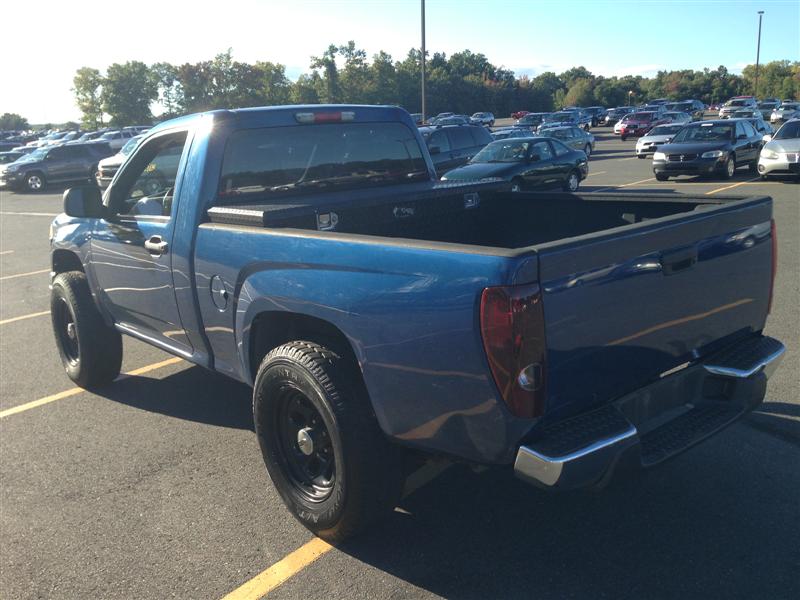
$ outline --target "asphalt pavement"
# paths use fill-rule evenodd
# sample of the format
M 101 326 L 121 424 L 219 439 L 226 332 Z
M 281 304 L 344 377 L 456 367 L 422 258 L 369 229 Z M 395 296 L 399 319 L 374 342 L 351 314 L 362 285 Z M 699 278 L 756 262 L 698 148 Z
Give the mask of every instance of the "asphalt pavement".
M 268 598 L 556 598 L 746 598 L 795 599 L 800 597 L 800 199 L 800 184 L 789 181 L 761 182 L 744 169 L 730 181 L 685 178 L 657 183 L 648 161 L 633 157 L 634 139 L 623 143 L 598 127 L 598 142 L 582 192 L 772 195 L 778 235 L 779 264 L 774 301 L 766 332 L 783 340 L 789 350 L 759 410 L 707 442 L 656 469 L 598 492 L 548 493 L 516 481 L 508 469 L 473 470 L 457 464 L 417 486 L 383 524 L 338 548 L 321 547 L 285 510 L 266 473 L 254 435 L 248 388 L 126 338 L 123 371 L 133 372 L 97 394 L 74 389 L 61 368 L 52 337 L 48 312 L 48 223 L 62 206 L 59 192 L 32 195 L 0 191 L 0 598 L 37 598 L 238 598 L 257 597 L 268 589 Z

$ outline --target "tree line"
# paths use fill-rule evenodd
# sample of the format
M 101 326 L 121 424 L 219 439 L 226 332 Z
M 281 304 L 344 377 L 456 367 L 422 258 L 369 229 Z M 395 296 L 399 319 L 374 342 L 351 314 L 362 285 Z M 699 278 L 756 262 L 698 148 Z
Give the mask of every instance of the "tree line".
M 234 60 L 230 49 L 206 61 L 176 65 L 164 62 L 148 65 L 138 61 L 111 64 L 104 73 L 89 66 L 77 70 L 73 83 L 76 103 L 82 114 L 82 125 L 87 128 L 149 123 L 154 119 L 153 106 L 160 107 L 156 121 L 208 109 L 294 104 L 323 103 L 397 104 L 412 112 L 420 112 L 421 52 L 412 48 L 401 61 L 382 51 L 370 57 L 352 41 L 342 45 L 329 45 L 320 55 L 310 57 L 309 72 L 291 82 L 282 64 L 265 61 L 247 63 Z M 486 110 L 502 117 L 515 110 L 548 111 L 567 105 L 595 105 L 612 106 L 641 103 L 649 98 L 664 97 L 672 99 L 695 98 L 708 103 L 719 103 L 734 95 L 754 93 L 755 65 L 746 66 L 739 76 L 721 65 L 715 69 L 660 71 L 651 79 L 639 76 L 607 77 L 593 74 L 581 65 L 558 74 L 548 71 L 534 77 L 516 76 L 512 71 L 492 64 L 484 54 L 465 50 L 449 55 L 434 52 L 427 60 L 427 111 L 431 114 L 446 111 L 469 114 Z M 774 61 L 760 66 L 758 97 L 797 98 L 800 94 L 800 61 Z

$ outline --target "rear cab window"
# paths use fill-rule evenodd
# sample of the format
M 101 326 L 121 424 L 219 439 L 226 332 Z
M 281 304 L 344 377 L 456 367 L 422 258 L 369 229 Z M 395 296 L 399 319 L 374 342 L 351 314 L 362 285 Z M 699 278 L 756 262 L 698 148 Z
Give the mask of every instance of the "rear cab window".
M 467 127 L 460 127 L 456 128 L 453 128 L 448 131 L 448 135 L 450 139 L 451 145 L 453 150 L 458 150 L 473 147 L 475 144 L 474 140 Z
M 316 190 L 333 191 L 425 180 L 429 178 L 428 168 L 414 133 L 402 123 L 394 122 L 336 123 L 309 126 L 296 126 L 246 129 L 233 132 L 227 141 L 223 159 L 217 202 L 221 204 L 241 201 L 247 196 L 257 198 L 286 196 Z

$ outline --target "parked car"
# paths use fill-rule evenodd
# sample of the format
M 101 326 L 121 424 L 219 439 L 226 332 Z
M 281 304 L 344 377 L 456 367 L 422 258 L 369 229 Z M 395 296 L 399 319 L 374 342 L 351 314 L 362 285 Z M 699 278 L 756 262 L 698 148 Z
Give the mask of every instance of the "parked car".
M 601 120 L 605 114 L 606 108 L 601 106 L 590 106 L 583 110 L 591 117 L 591 127 L 596 127 L 600 124 Z
M 571 126 L 581 126 L 579 120 L 577 111 L 559 111 L 545 116 L 542 122 L 536 129 L 537 133 L 542 134 L 547 130 L 554 127 Z
M 681 124 L 685 124 L 691 122 L 692 118 L 690 114 L 684 112 L 672 111 L 666 111 L 660 117 L 670 123 Z
M 497 129 L 491 132 L 491 136 L 494 141 L 498 140 L 510 138 L 530 137 L 533 134 L 529 128 L 521 127 L 506 127 L 508 128 Z
M 98 163 L 95 178 L 97 185 L 102 189 L 109 185 L 117 171 L 124 161 L 133 151 L 145 134 L 139 134 L 128 141 L 119 152 L 111 156 L 105 158 Z
M 465 163 L 478 153 L 482 148 L 492 141 L 491 135 L 485 127 L 473 125 L 443 125 L 445 126 L 425 127 L 418 128 L 425 142 L 438 175 Z
M 734 112 L 739 109 L 748 108 L 757 109 L 757 104 L 756 99 L 752 96 L 738 96 L 731 99 L 723 105 L 718 114 L 719 118 L 725 118 L 730 116 Z
M 58 132 L 54 132 L 46 135 L 36 140 L 30 142 L 27 144 L 36 147 L 42 147 L 50 145 L 57 142 L 71 132 L 68 131 L 62 131 Z
M 80 181 L 94 181 L 94 175 L 99 161 L 111 154 L 108 144 L 85 143 L 74 145 L 46 146 L 20 158 L 7 166 L 0 177 L 0 185 L 29 192 L 40 192 L 45 190 L 49 184 Z
M 523 110 L 519 111 L 513 112 L 510 114 L 511 118 L 517 120 L 530 112 L 528 111 Z
M 623 120 L 620 127 L 620 136 L 623 141 L 630 137 L 640 137 L 644 135 L 655 126 L 668 123 L 668 121 L 658 116 L 655 112 L 649 111 L 638 112 L 633 113 Z
M 703 119 L 706 106 L 698 100 L 685 100 L 677 102 L 664 104 L 667 111 L 678 112 L 683 112 L 689 114 L 692 120 L 701 120 Z
M 759 110 L 755 108 L 749 107 L 743 109 L 739 109 L 729 113 L 725 118 L 744 118 L 748 119 L 757 118 L 761 118 L 761 114 Z
M 772 112 L 770 116 L 770 124 L 779 124 L 794 118 L 800 109 L 800 102 L 788 101 L 784 100 L 779 107 Z
M 416 457 L 448 455 L 462 462 L 508 469 L 524 480 L 551 489 L 588 488 L 635 469 L 653 467 L 712 436 L 759 406 L 785 348 L 779 341 L 762 335 L 772 296 L 776 241 L 769 196 L 738 199 L 673 194 L 663 199 L 633 194 L 511 194 L 504 183 L 439 182 L 409 113 L 399 108 L 313 105 L 213 112 L 164 123 L 153 129 L 124 164 L 103 197 L 96 185 L 69 189 L 63 199 L 64 212 L 51 223 L 51 319 L 55 343 L 66 375 L 82 388 L 113 386 L 123 361 L 123 333 L 252 387 L 253 427 L 269 474 L 289 512 L 310 531 L 336 544 L 392 512 L 402 493 L 409 450 Z M 155 160 L 177 148 L 182 157 L 159 193 L 146 197 L 138 183 Z M 686 485 L 692 485 L 691 460 L 672 465 Z M 139 217 L 139 207 L 161 205 L 165 218 Z M 530 144 L 554 144 L 567 156 L 574 151 L 539 137 Z M 758 233 L 753 241 L 738 236 L 749 228 Z
M 771 113 L 781 105 L 780 101 L 776 99 L 765 99 L 757 104 L 757 109 L 760 113 L 764 120 L 769 120 Z
M 12 150 L 7 151 L 0 151 L 0 165 L 8 164 L 14 162 L 26 154 L 20 152 L 16 152 Z
M 516 121 L 515 125 L 519 127 L 523 127 L 527 128 L 531 131 L 535 131 L 551 113 L 541 112 L 535 113 L 527 113 Z
M 654 127 L 642 137 L 637 140 L 635 149 L 635 153 L 638 158 L 643 159 L 652 154 L 661 146 L 669 142 L 675 134 L 676 134 L 685 126 L 682 124 L 665 124 Z
M 737 119 L 722 120 L 697 122 L 685 126 L 672 138 L 671 142 L 660 147 L 653 157 L 653 170 L 657 180 L 664 181 L 674 175 L 716 175 L 729 180 L 739 166 L 747 166 L 754 174 L 757 170 L 758 159 L 762 143 L 762 138 L 747 120 Z
M 638 109 L 637 113 L 638 112 L 651 112 L 655 114 L 659 119 L 663 118 L 667 111 L 665 104 L 648 104 Z
M 758 171 L 763 180 L 772 175 L 794 174 L 796 178 L 800 176 L 800 119 L 793 119 L 784 123 L 774 135 L 763 138 L 766 143 L 761 150 L 758 163 Z
M 95 131 L 85 133 L 75 141 L 82 142 L 86 142 L 98 139 L 109 130 L 107 129 L 103 129 Z
M 495 118 L 493 114 L 489 112 L 475 112 L 470 118 L 470 124 L 476 124 L 483 125 L 491 127 L 494 126 Z
M 107 143 L 113 151 L 119 151 L 131 138 L 137 135 L 131 131 L 125 131 L 119 130 L 117 131 L 111 131 L 107 132 L 98 138 L 99 141 Z
M 19 146 L 10 150 L 10 152 L 15 152 L 23 154 L 28 154 L 33 152 L 38 148 L 31 146 Z
M 464 166 L 449 171 L 442 176 L 442 181 L 472 181 L 484 179 L 501 179 L 510 183 L 512 191 L 516 192 L 559 187 L 567 191 L 577 191 L 581 181 L 588 175 L 588 164 L 586 155 L 579 151 L 575 151 L 551 138 L 530 137 L 495 141 L 488 145 Z
M 607 110 L 603 119 L 602 123 L 607 126 L 613 126 L 617 124 L 624 116 L 633 112 L 633 108 L 629 107 L 616 107 L 618 108 L 609 109 Z
M 422 113 L 410 113 L 412 119 L 417 126 L 422 125 L 424 121 Z
M 563 127 L 556 127 L 547 129 L 545 135 L 558 140 L 570 148 L 577 150 L 582 150 L 588 158 L 593 151 L 595 146 L 595 138 L 592 134 L 577 126 L 567 126 Z
M 773 129 L 770 124 L 763 120 L 759 112 L 758 116 L 745 119 L 756 129 L 757 133 L 763 137 L 764 135 L 768 135 L 773 133 Z

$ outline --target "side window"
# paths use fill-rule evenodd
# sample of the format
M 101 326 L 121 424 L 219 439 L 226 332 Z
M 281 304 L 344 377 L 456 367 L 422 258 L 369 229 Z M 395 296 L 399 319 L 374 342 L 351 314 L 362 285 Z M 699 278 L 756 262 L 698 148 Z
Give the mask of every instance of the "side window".
M 469 128 L 473 138 L 474 145 L 479 146 L 484 146 L 493 141 L 490 133 L 483 127 L 471 127 Z
M 549 143 L 546 141 L 540 141 L 535 143 L 531 145 L 530 155 L 538 155 L 541 161 L 548 160 L 552 159 L 554 155 Z
M 432 133 L 429 138 L 428 143 L 428 147 L 438 147 L 442 153 L 450 151 L 450 145 L 449 140 L 447 136 L 443 130 L 437 130 Z
M 454 127 L 448 131 L 451 143 L 452 149 L 457 150 L 473 147 L 475 144 L 468 127 Z
M 63 159 L 70 159 L 82 158 L 86 156 L 84 152 L 84 148 L 79 146 L 65 146 L 63 149 Z
M 170 216 L 175 183 L 187 135 L 186 131 L 160 136 L 150 140 L 138 148 L 131 160 L 120 175 L 116 185 L 112 186 L 109 201 L 111 210 L 117 215 L 148 216 Z
M 47 155 L 47 159 L 53 161 L 59 160 L 63 160 L 66 158 L 65 147 L 58 147 L 60 148 L 55 148 L 49 151 Z
M 569 153 L 571 151 L 565 145 L 558 141 L 552 141 L 552 145 L 555 150 L 555 155 L 559 157 L 563 156 Z

